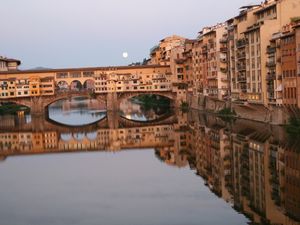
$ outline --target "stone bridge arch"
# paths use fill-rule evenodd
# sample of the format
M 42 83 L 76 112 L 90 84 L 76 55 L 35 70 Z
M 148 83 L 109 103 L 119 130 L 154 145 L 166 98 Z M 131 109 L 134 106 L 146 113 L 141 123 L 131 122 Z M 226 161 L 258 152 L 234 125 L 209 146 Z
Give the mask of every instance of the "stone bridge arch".
M 38 96 L 27 98 L 21 98 L 9 99 L 6 101 L 11 102 L 12 102 L 17 104 L 26 106 L 30 108 L 31 109 L 31 113 L 36 114 L 40 114 L 44 112 L 50 104 L 63 99 L 70 99 L 74 97 L 84 97 L 91 98 L 91 91 L 85 90 L 87 91 L 63 91 L 59 92 L 54 95 L 50 96 Z M 97 96 L 95 99 L 104 103 L 106 102 L 106 99 L 102 96 Z
M 135 127 L 139 127 L 152 126 L 163 125 L 167 125 L 177 123 L 177 118 L 175 114 L 173 113 L 167 113 L 161 117 L 153 120 L 147 121 L 140 121 L 129 119 L 123 116 L 120 116 L 119 121 L 121 127 L 128 127 L 126 128 Z
M 171 101 L 175 101 L 176 97 L 176 94 L 172 92 L 125 92 L 123 93 L 119 93 L 118 96 L 119 101 L 121 101 L 125 99 L 129 99 L 135 97 L 143 95 L 154 95 L 164 97 L 170 99 Z
M 115 111 L 119 109 L 121 101 L 125 100 L 126 99 L 130 99 L 130 98 L 142 95 L 155 95 L 165 97 L 171 100 L 171 106 L 173 106 L 175 105 L 176 97 L 177 97 L 176 93 L 169 91 L 136 91 L 134 92 L 115 92 L 107 93 L 106 98 L 106 102 L 107 110 L 110 111 Z

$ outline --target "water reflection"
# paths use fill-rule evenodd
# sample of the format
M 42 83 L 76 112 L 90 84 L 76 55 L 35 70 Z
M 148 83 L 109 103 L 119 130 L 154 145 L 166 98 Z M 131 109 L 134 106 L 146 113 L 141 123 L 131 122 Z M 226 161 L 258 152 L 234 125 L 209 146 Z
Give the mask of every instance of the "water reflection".
M 129 120 L 144 122 L 157 120 L 170 114 L 172 111 L 169 107 L 155 106 L 148 106 L 148 107 L 142 104 L 138 104 L 133 101 L 130 98 L 129 100 L 125 100 L 120 103 L 120 112 L 121 116 Z
M 85 97 L 75 97 L 75 98 L 59 100 L 49 105 L 48 109 L 49 119 L 58 123 L 73 126 L 80 126 L 94 123 L 106 117 L 106 111 L 104 107 L 104 104 L 95 99 L 89 99 Z
M 0 125 L 0 158 L 10 157 L 15 155 L 91 151 L 110 151 L 115 152 L 130 149 L 156 149 L 151 154 L 164 163 L 184 170 L 187 166 L 203 179 L 205 185 L 197 183 L 199 191 L 204 187 L 218 197 L 222 199 L 237 212 L 244 214 L 252 224 L 282 224 L 286 225 L 299 224 L 300 218 L 300 152 L 286 143 L 288 138 L 284 128 L 239 119 L 235 121 L 227 122 L 214 116 L 193 112 L 186 114 L 176 112 L 175 117 L 167 118 L 156 123 L 126 123 L 120 119 L 115 127 L 110 129 L 107 125 L 99 124 L 95 127 L 83 127 L 73 131 L 48 122 L 39 118 L 32 118 L 30 122 L 21 122 L 14 118 L 6 118 L 5 123 Z M 204 214 L 203 218 L 197 217 L 197 213 L 204 212 L 205 208 L 215 204 L 220 205 L 213 196 L 206 198 L 206 205 L 193 205 L 201 208 L 187 208 L 182 218 L 186 224 L 245 224 L 247 220 L 234 217 L 238 214 L 223 211 L 216 206 L 210 210 L 216 209 L 215 214 Z M 193 187 L 196 176 L 190 180 L 185 180 L 174 170 L 178 180 L 186 182 L 180 184 L 185 187 Z M 146 158 L 140 157 L 131 162 L 140 163 L 147 162 Z M 220 221 L 213 220 L 220 215 L 228 220 Z M 176 195 L 189 195 L 188 190 L 182 192 Z M 204 200 L 196 194 L 192 199 Z M 175 186 L 167 186 L 170 193 Z M 125 177 L 130 180 L 128 173 Z M 195 213 L 188 214 L 188 210 Z M 0 196 L 4 194 L 0 190 Z M 141 212 L 147 216 L 147 212 Z M 159 195 L 159 192 L 152 195 Z M 155 166 L 149 170 L 157 168 Z M 176 223 L 171 218 L 170 221 Z

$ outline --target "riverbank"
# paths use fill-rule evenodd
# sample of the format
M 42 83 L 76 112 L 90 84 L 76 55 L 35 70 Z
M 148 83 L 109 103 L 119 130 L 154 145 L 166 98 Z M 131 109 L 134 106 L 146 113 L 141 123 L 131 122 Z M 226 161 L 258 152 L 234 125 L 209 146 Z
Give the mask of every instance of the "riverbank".
M 170 107 L 171 105 L 171 101 L 167 98 L 159 96 L 153 95 L 140 95 L 142 96 L 138 96 L 131 99 L 131 101 L 137 104 L 143 105 L 146 107 Z
M 247 119 L 259 122 L 267 123 L 275 125 L 283 125 L 288 124 L 290 117 L 290 111 L 286 108 L 278 106 L 272 106 L 266 107 L 260 104 L 253 104 L 242 102 L 236 102 L 224 101 L 213 98 L 207 96 L 199 95 L 187 94 L 187 102 L 190 108 L 206 112 L 213 113 L 217 115 L 223 114 L 222 110 L 230 109 L 230 111 L 234 112 L 234 115 L 229 115 L 236 118 L 240 118 Z

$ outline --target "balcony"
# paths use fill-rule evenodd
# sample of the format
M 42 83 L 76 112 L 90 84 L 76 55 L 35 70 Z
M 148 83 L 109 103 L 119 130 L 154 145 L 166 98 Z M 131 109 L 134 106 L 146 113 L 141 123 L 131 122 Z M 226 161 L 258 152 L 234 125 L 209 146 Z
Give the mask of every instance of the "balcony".
M 268 92 L 271 93 L 269 92 L 274 93 L 274 87 L 273 86 L 269 86 L 268 88 L 267 86 L 267 92 Z
M 228 49 L 227 47 L 221 47 L 220 50 L 220 52 L 225 53 L 227 53 Z
M 240 53 L 237 53 L 237 57 L 238 61 L 240 59 L 245 59 L 246 57 L 246 53 L 244 52 Z
M 228 40 L 227 38 L 222 38 L 218 41 L 222 44 L 226 44 Z
M 242 84 L 244 85 L 240 85 L 240 87 L 241 91 L 245 93 L 246 91 L 247 93 L 247 88 L 246 84 Z
M 244 48 L 248 43 L 248 39 L 239 39 L 238 41 L 237 39 L 236 46 L 238 48 Z
M 238 75 L 238 80 L 237 78 L 238 82 L 246 82 L 246 76 L 244 75 Z
M 275 74 L 268 74 L 266 78 L 267 81 L 271 81 L 275 80 L 276 76 L 275 78 Z
M 270 61 L 266 63 L 266 66 L 269 67 L 275 67 L 276 65 L 277 64 L 273 61 Z
M 276 53 L 276 47 L 274 47 L 268 46 L 267 49 L 267 54 L 272 54 Z
M 244 64 L 238 64 L 237 66 L 237 70 L 240 71 L 245 71 L 246 69 L 246 65 Z

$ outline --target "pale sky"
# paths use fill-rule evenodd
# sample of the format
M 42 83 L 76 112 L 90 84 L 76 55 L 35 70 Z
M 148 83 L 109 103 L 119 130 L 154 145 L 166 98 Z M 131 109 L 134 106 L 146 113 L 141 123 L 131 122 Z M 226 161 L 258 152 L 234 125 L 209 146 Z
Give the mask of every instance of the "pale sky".
M 20 59 L 22 63 L 22 69 L 27 69 L 37 67 L 59 68 L 72 67 L 104 66 L 115 65 L 126 65 L 131 62 L 140 61 L 144 58 L 149 56 L 149 49 L 159 42 L 164 37 L 175 34 L 189 38 L 195 38 L 203 26 L 212 25 L 226 20 L 238 14 L 240 5 L 255 4 L 262 2 L 257 0 L 229 0 L 225 1 L 215 0 L 187 0 L 183 1 L 175 0 L 57 0 L 2 0 L 0 10 L 1 27 L 0 32 L 0 55 Z M 129 56 L 126 60 L 122 56 L 122 52 L 128 52 Z

